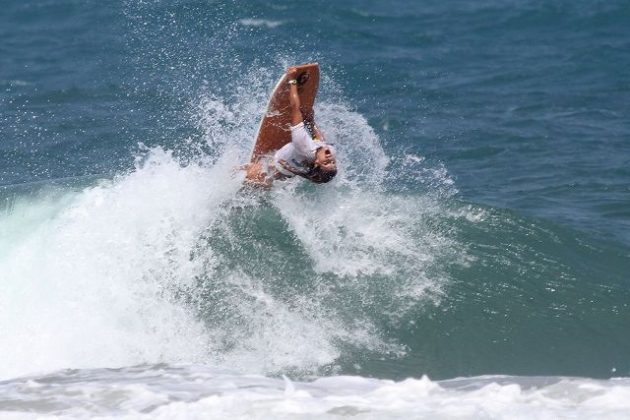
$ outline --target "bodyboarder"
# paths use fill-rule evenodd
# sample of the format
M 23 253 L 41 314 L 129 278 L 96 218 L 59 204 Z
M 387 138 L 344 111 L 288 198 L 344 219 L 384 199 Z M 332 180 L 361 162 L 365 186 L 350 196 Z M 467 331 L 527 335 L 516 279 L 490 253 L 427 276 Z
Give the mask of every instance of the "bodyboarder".
M 337 173 L 336 152 L 333 146 L 325 142 L 324 137 L 314 121 L 311 113 L 304 118 L 301 111 L 300 100 L 297 87 L 298 83 L 296 79 L 297 71 L 296 67 L 291 67 L 287 70 L 289 89 L 289 94 L 291 118 L 291 142 L 285 145 L 274 153 L 273 157 L 261 160 L 244 166 L 247 173 L 246 182 L 251 185 L 260 186 L 270 188 L 274 180 L 283 180 L 297 175 L 315 183 L 326 183 L 332 180 Z

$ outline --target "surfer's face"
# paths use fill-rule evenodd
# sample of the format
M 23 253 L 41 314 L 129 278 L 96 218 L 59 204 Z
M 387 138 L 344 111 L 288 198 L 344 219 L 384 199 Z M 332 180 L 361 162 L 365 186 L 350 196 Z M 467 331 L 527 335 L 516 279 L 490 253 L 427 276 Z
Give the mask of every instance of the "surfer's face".
M 314 163 L 322 168 L 327 171 L 336 170 L 336 157 L 334 151 L 328 146 L 322 146 L 317 151 L 316 158 Z

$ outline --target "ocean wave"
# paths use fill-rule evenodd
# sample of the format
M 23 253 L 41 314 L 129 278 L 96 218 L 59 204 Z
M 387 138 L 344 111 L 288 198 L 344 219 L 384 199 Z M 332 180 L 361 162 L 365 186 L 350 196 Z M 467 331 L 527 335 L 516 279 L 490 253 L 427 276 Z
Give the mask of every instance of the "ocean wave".
M 555 377 L 484 376 L 441 381 L 433 381 L 426 377 L 394 381 L 356 376 L 334 376 L 303 382 L 254 375 L 246 375 L 194 365 L 157 365 L 110 369 L 61 371 L 39 376 L 26 377 L 0 383 L 0 417 L 41 418 L 66 418 L 98 416 L 102 418 L 266 418 L 285 419 L 320 418 L 395 419 L 418 418 L 447 419 L 529 419 L 534 418 L 565 419 L 626 418 L 630 405 L 630 381 L 626 379 L 597 380 L 581 378 Z

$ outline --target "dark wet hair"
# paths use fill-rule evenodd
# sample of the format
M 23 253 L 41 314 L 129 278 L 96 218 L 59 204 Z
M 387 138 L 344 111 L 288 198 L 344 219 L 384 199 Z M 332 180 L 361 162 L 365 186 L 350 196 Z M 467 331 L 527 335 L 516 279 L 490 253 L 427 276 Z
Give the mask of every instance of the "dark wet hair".
M 320 166 L 314 166 L 304 177 L 310 180 L 315 183 L 325 183 L 329 182 L 336 176 L 337 172 L 337 168 L 331 169 L 325 169 Z
M 337 168 L 329 169 L 325 169 L 322 167 L 317 165 L 313 165 L 310 169 L 305 169 L 297 168 L 289 164 L 285 160 L 280 160 L 279 163 L 283 168 L 289 171 L 298 176 L 302 177 L 311 181 L 318 184 L 330 182 L 337 174 Z

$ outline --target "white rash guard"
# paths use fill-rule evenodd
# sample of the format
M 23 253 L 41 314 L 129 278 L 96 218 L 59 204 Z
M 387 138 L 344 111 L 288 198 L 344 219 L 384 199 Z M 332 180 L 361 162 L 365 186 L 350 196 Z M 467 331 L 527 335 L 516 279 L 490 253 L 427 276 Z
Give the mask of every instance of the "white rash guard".
M 280 161 L 285 161 L 291 166 L 301 170 L 307 171 L 311 168 L 312 164 L 315 160 L 317 149 L 322 146 L 322 143 L 313 139 L 306 129 L 303 122 L 291 127 L 291 137 L 292 141 L 284 146 L 275 153 L 274 158 L 274 162 L 276 170 L 287 177 L 291 177 L 296 174 L 284 168 Z

